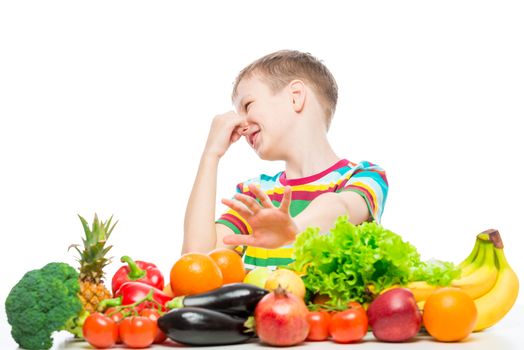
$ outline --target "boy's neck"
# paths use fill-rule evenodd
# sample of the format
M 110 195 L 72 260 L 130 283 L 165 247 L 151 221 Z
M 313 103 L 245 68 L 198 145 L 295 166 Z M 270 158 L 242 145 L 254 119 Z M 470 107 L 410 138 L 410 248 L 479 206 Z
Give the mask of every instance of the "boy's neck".
M 317 174 L 329 168 L 342 159 L 335 154 L 326 137 L 315 142 L 306 141 L 301 145 L 298 144 L 292 155 L 286 161 L 286 179 L 293 179 L 302 178 Z

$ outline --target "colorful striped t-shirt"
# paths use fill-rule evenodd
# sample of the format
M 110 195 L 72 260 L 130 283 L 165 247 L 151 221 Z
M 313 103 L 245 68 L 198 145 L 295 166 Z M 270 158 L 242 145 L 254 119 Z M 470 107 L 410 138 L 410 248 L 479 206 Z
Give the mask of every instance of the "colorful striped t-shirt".
M 355 191 L 365 199 L 370 213 L 370 220 L 380 221 L 388 191 L 388 184 L 385 172 L 381 167 L 366 161 L 355 163 L 342 159 L 329 168 L 315 175 L 297 179 L 287 179 L 284 171 L 280 172 L 273 176 L 262 175 L 237 185 L 236 191 L 255 198 L 257 197 L 249 190 L 248 185 L 253 182 L 262 189 L 269 197 L 275 206 L 280 206 L 285 186 L 292 186 L 292 198 L 290 206 L 290 216 L 294 217 L 299 214 L 318 196 L 327 192 Z M 261 266 L 266 266 L 273 269 L 279 266 L 284 266 L 292 262 L 293 243 L 289 245 L 275 249 L 268 249 L 249 246 L 245 247 L 237 247 L 238 251 L 243 253 L 243 257 L 246 268 L 251 269 Z M 229 208 L 216 222 L 230 227 L 236 234 L 251 234 L 251 226 L 235 211 Z

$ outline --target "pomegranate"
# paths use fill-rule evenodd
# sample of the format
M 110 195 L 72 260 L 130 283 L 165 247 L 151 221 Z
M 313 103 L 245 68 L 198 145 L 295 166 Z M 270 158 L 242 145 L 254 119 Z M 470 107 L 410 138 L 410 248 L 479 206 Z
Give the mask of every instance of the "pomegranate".
M 303 300 L 293 294 L 288 292 L 280 286 L 272 292 L 264 296 L 257 305 L 255 311 L 255 318 L 256 332 L 261 341 L 269 345 L 278 346 L 288 346 L 298 344 L 305 340 L 309 331 L 309 324 L 307 320 L 308 310 Z

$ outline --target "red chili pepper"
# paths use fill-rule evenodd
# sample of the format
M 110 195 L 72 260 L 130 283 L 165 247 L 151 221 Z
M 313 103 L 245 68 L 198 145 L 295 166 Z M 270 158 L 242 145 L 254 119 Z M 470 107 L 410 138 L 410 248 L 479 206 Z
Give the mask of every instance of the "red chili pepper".
M 160 270 L 154 264 L 142 261 L 134 261 L 128 256 L 123 256 L 120 261 L 126 263 L 129 265 L 122 266 L 115 274 L 112 279 L 112 289 L 114 296 L 118 290 L 124 283 L 132 281 L 141 282 L 149 285 L 161 290 L 164 288 L 164 278 Z
M 142 282 L 125 282 L 116 292 L 113 299 L 104 299 L 99 305 L 102 310 L 108 307 L 130 305 L 142 300 L 147 297 L 150 292 L 152 292 L 152 299 L 162 306 L 161 310 L 165 311 L 167 309 L 163 306 L 173 298 L 164 293 L 160 290 Z M 135 306 L 135 308 L 138 312 L 145 308 L 157 308 L 158 305 L 152 302 L 146 301 Z

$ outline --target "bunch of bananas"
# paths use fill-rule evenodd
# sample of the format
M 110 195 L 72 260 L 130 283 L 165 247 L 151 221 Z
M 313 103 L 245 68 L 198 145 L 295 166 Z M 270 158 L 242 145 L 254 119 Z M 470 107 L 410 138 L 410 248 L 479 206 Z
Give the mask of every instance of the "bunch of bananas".
M 518 297 L 519 283 L 517 276 L 508 263 L 504 254 L 502 241 L 498 231 L 491 229 L 477 235 L 476 241 L 473 249 L 467 258 L 459 264 L 462 272 L 461 277 L 451 282 L 451 287 L 459 288 L 473 298 L 477 308 L 478 317 L 474 331 L 479 331 L 492 326 L 503 318 L 512 307 Z M 412 291 L 418 303 L 419 308 L 423 308 L 425 300 L 439 287 L 430 285 L 421 281 L 410 282 L 406 287 Z

